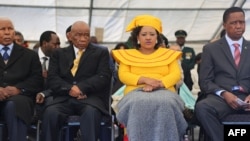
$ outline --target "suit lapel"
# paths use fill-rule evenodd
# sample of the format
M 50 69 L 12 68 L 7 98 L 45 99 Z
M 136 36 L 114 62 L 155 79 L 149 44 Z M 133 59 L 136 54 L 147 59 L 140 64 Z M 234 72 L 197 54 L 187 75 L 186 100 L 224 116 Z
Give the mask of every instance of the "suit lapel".
M 86 49 L 82 56 L 80 60 L 80 64 L 83 64 L 81 63 L 85 61 L 83 60 L 87 60 L 85 59 L 93 52 L 93 48 L 90 44 Z
M 64 50 L 65 61 L 66 59 L 67 61 L 68 67 L 66 68 L 67 72 L 69 72 L 73 78 L 73 76 L 71 72 L 71 68 L 73 67 L 73 63 L 75 58 L 75 54 L 73 46 L 71 44 L 71 46 Z M 86 49 L 81 58 L 80 61 L 78 68 L 75 75 L 76 77 L 78 73 L 78 70 L 82 68 L 83 64 L 88 60 L 86 60 L 90 54 L 92 54 L 94 50 L 93 46 L 89 45 Z
M 234 68 L 239 72 L 242 67 L 244 63 L 242 62 L 246 62 L 249 54 L 250 54 L 250 45 L 245 41 L 247 40 L 243 39 L 242 50 L 241 49 L 240 61 L 238 69 L 235 64 L 233 55 L 232 54 L 229 46 L 224 36 L 220 43 L 222 48 L 223 49 L 226 56 L 230 63 L 233 67 Z
M 225 54 L 226 57 L 229 61 L 233 68 L 237 69 L 235 64 L 233 56 L 231 52 L 230 47 L 227 42 L 224 36 L 220 41 L 220 46 Z
M 10 57 L 7 64 L 6 63 L 6 67 L 11 66 L 15 61 L 16 63 L 16 59 L 17 61 L 20 57 L 21 55 L 22 57 L 24 48 L 15 44 L 14 43 L 13 49 L 10 55 Z
M 243 41 L 241 53 L 240 57 L 239 70 L 240 71 L 243 66 L 244 62 L 245 62 L 249 61 L 246 59 L 250 57 L 248 57 L 250 53 L 250 46 L 246 41 L 244 38 Z
M 87 60 L 88 56 L 94 52 L 94 48 L 93 45 L 92 47 L 90 43 L 89 45 L 86 49 L 81 58 L 80 61 L 77 72 L 76 73 L 77 76 L 78 70 L 79 70 L 84 66 L 86 65 L 82 65 L 89 61 Z
M 63 57 L 65 57 L 65 61 L 62 61 L 67 64 L 65 64 L 66 70 L 68 73 L 69 71 L 71 75 L 71 69 L 73 65 L 73 62 L 75 58 L 75 55 L 74 50 L 72 45 L 64 49 L 64 53 Z

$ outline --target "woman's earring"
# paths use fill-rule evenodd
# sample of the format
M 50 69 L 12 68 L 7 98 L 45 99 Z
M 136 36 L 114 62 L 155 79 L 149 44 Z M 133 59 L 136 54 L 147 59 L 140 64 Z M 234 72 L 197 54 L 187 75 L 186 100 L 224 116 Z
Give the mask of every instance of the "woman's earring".
M 158 40 L 156 40 L 156 45 L 158 42 Z
M 140 42 L 141 41 L 137 40 L 137 44 L 140 44 Z

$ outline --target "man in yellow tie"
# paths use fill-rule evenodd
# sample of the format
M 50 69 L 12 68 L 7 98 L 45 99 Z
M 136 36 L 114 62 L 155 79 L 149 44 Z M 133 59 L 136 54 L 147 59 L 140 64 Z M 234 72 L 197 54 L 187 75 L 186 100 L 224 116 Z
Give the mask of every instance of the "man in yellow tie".
M 73 76 L 75 76 L 76 72 L 77 71 L 80 60 L 81 57 L 84 51 L 83 50 L 79 50 L 77 53 L 76 57 L 73 64 L 74 64 L 71 70 Z
M 59 49 L 54 51 L 50 59 L 50 63 L 48 77 L 48 83 L 53 92 L 54 99 L 52 104 L 47 107 L 43 115 L 41 140 L 48 141 L 54 141 L 58 140 L 59 134 L 58 128 L 62 127 L 68 116 L 73 115 L 80 115 L 80 122 L 81 140 L 91 141 L 95 141 L 98 139 L 100 128 L 100 123 L 102 116 L 108 114 L 108 109 L 109 91 L 111 82 L 111 72 L 109 66 L 109 52 L 107 48 L 94 44 L 90 43 L 90 28 L 84 21 L 78 21 L 73 23 L 69 34 L 70 40 L 73 43 L 68 47 Z M 76 54 L 80 51 L 85 53 L 83 54 Z

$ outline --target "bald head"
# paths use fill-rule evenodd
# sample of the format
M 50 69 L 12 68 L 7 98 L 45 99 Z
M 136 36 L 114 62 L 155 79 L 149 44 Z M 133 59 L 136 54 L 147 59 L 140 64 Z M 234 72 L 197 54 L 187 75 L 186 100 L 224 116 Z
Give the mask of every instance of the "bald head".
M 76 22 L 72 24 L 71 31 L 74 30 L 78 30 L 79 28 L 79 27 L 83 26 L 87 28 L 89 28 L 89 26 L 86 22 L 82 21 L 76 21 Z
M 12 43 L 13 43 L 15 35 L 15 32 L 14 27 L 12 21 L 8 18 L 4 17 L 0 17 L 0 44 L 4 45 L 8 45 Z
M 81 50 L 86 48 L 88 45 L 90 41 L 90 30 L 89 26 L 86 22 L 82 21 L 76 21 L 76 22 L 72 24 L 71 30 L 69 34 L 70 34 L 70 40 L 72 41 L 73 45 L 77 47 L 77 48 Z
M 10 21 L 11 23 L 11 20 L 7 17 L 0 17 L 0 21 Z

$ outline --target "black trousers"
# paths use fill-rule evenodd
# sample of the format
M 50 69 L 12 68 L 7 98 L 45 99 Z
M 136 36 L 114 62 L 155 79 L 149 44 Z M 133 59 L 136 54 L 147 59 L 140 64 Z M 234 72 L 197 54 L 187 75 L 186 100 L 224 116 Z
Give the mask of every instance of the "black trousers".
M 22 120 L 17 117 L 15 113 L 16 113 L 15 109 L 15 103 L 12 101 L 4 101 L 4 102 L 0 104 L 1 110 L 1 115 L 3 116 L 4 120 L 5 123 L 7 128 L 9 141 L 27 141 L 26 137 L 27 135 L 27 127 L 28 127 L 26 123 Z M 5 137 L 1 137 L 1 139 L 3 138 Z
M 69 115 L 79 115 L 80 117 L 80 121 L 81 139 L 85 141 L 97 141 L 99 135 L 100 129 L 100 124 L 102 117 L 102 113 L 96 108 L 86 104 L 84 104 L 80 102 L 76 99 L 72 98 L 62 103 L 58 103 L 50 106 L 46 108 L 44 114 L 43 113 L 41 140 L 44 141 L 58 141 L 59 137 L 60 130 L 63 126 Z
M 196 103 L 195 110 L 196 119 L 199 121 L 200 125 L 201 125 L 208 136 L 212 141 L 223 141 L 224 139 L 223 126 L 221 122 L 222 119 L 229 114 L 240 113 L 245 112 L 242 110 L 235 110 L 230 107 L 225 101 L 224 99 L 220 97 L 215 94 L 208 94 L 205 98 Z M 235 93 L 236 96 L 244 100 L 247 95 L 245 94 L 239 93 Z

